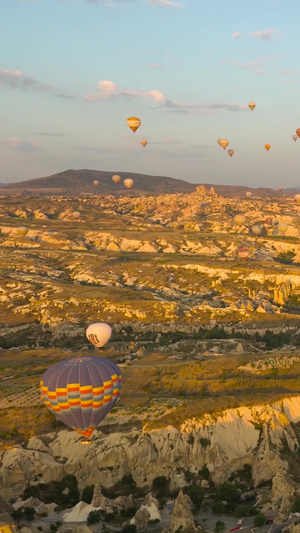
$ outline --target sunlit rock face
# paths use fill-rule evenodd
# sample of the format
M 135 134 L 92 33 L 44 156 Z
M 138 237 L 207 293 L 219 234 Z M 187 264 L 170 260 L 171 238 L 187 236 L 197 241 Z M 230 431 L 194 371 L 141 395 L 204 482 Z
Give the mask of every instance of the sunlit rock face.
M 247 463 L 252 465 L 252 473 L 255 486 L 276 476 L 282 465 L 280 454 L 285 444 L 293 454 L 300 446 L 290 422 L 297 422 L 300 418 L 300 397 L 295 397 L 267 406 L 261 405 L 228 410 L 219 415 L 207 415 L 200 418 L 189 418 L 178 428 L 171 426 L 155 430 L 147 430 L 147 424 L 143 430 L 122 428 L 118 431 L 110 430 L 108 436 L 98 429 L 91 445 L 87 447 L 81 445 L 79 436 L 74 432 L 66 430 L 47 435 L 47 447 L 41 438 L 33 438 L 29 441 L 27 450 L 17 446 L 2 453 L 1 458 L 0 478 L 3 496 L 7 498 L 19 496 L 27 484 L 35 481 L 44 482 L 60 479 L 67 474 L 75 474 L 81 487 L 92 484 L 111 487 L 125 476 L 131 474 L 137 485 L 150 488 L 154 478 L 163 475 L 170 479 L 172 488 L 179 488 L 185 485 L 184 477 L 179 473 L 186 469 L 196 472 L 206 464 L 213 480 L 217 484 L 226 480 L 230 474 Z

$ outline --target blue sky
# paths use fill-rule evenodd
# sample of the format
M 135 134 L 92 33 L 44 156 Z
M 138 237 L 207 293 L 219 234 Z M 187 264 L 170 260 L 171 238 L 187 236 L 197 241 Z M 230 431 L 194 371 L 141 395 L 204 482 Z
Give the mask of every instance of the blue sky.
M 1 4 L 0 61 L 1 124 L 0 153 L 1 162 L 0 182 L 11 182 L 44 176 L 71 168 L 86 168 L 119 172 L 126 171 L 169 176 L 199 183 L 234 184 L 277 187 L 299 186 L 300 139 L 294 143 L 292 136 L 300 125 L 300 35 L 299 30 L 300 0 L 180 0 L 5 0 Z M 140 117 L 142 125 L 134 135 L 126 124 L 126 118 L 133 115 Z M 217 143 L 218 138 L 227 138 L 235 152 L 232 158 Z M 248 108 L 248 101 L 255 101 L 257 106 L 253 113 Z M 142 138 L 149 140 L 146 149 L 139 144 Z M 266 143 L 272 144 L 269 153 L 263 148 Z

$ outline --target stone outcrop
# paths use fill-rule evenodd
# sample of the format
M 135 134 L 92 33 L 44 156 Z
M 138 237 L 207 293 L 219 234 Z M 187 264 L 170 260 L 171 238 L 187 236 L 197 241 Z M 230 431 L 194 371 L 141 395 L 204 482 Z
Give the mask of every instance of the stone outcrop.
M 149 521 L 156 520 L 161 521 L 161 516 L 158 507 L 158 501 L 153 497 L 151 493 L 148 493 L 145 498 L 141 506 L 138 510 L 135 515 L 130 521 L 130 523 L 136 526 L 137 530 L 144 529 L 148 525 Z
M 201 532 L 202 528 L 195 525 L 194 518 L 192 511 L 193 505 L 191 500 L 189 496 L 185 495 L 180 491 L 175 501 L 174 506 L 171 513 L 169 528 L 170 533 L 175 533 L 179 531 L 183 533 Z

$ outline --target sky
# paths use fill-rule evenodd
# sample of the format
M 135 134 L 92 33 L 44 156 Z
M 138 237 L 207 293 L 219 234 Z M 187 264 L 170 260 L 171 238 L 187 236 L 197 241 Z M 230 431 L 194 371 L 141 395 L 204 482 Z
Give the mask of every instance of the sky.
M 300 10 L 299 0 L 122 0 L 1 0 L 0 62 L 0 182 L 5 183 L 46 176 L 69 169 L 91 169 L 111 171 L 115 173 L 128 172 L 168 176 L 192 182 L 272 187 L 299 187 L 300 138 L 294 143 L 292 136 L 300 126 L 300 34 L 299 30 Z M 126 118 L 137 115 L 141 120 L 141 127 L 134 133 L 127 127 Z M 221 138 L 228 138 L 229 145 L 225 151 L 216 142 Z M 253 100 L 257 105 L 253 113 L 247 106 Z M 140 144 L 141 139 L 147 139 L 148 145 L 144 149 Z M 227 149 L 235 150 L 233 157 L 229 157 Z M 272 146 L 267 153 L 265 143 Z

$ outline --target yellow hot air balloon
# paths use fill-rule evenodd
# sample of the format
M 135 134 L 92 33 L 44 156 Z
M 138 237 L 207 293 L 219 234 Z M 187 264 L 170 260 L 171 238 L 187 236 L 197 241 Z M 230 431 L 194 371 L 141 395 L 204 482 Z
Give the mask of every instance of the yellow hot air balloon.
M 98 180 L 94 180 L 93 183 L 95 186 L 99 185 L 99 181 Z
M 142 139 L 140 142 L 140 143 L 143 147 L 147 147 L 146 146 L 148 143 L 149 142 L 145 139 Z
M 125 179 L 124 182 L 124 186 L 125 184 L 126 188 L 130 189 L 133 186 L 134 182 L 132 179 Z
M 246 197 L 249 198 L 253 195 L 252 194 L 249 190 L 247 193 L 246 191 Z
M 270 144 L 266 144 L 265 147 L 266 150 L 269 151 L 271 147 L 271 145 Z
M 242 225 L 246 222 L 246 218 L 244 214 L 238 214 L 234 216 L 234 222 L 237 224 Z
M 296 194 L 295 197 L 296 202 L 299 203 L 300 203 L 300 194 Z
M 296 131 L 297 136 L 300 138 L 300 129 L 299 127 Z
M 81 218 L 80 217 L 81 215 L 79 211 L 75 211 L 72 213 L 72 217 L 75 219 Z
M 24 236 L 28 233 L 28 228 L 27 228 L 23 226 L 22 226 L 18 228 L 17 229 L 16 231 L 17 235 Z
M 256 106 L 255 102 L 250 102 L 249 101 L 248 106 L 251 110 L 252 111 L 254 110 Z
M 112 177 L 112 181 L 117 184 L 120 182 L 121 178 L 119 175 L 113 175 Z
M 229 149 L 228 152 L 229 156 L 232 157 L 234 153 L 234 150 L 233 149 Z
M 139 128 L 141 124 L 141 120 L 137 117 L 129 117 L 127 120 L 127 124 L 132 131 L 135 132 Z
M 298 137 L 295 133 L 292 137 L 293 140 L 296 141 L 297 141 Z
M 218 141 L 217 141 L 220 146 L 224 149 L 226 149 L 227 145 L 228 147 L 229 141 L 226 139 L 218 139 Z

